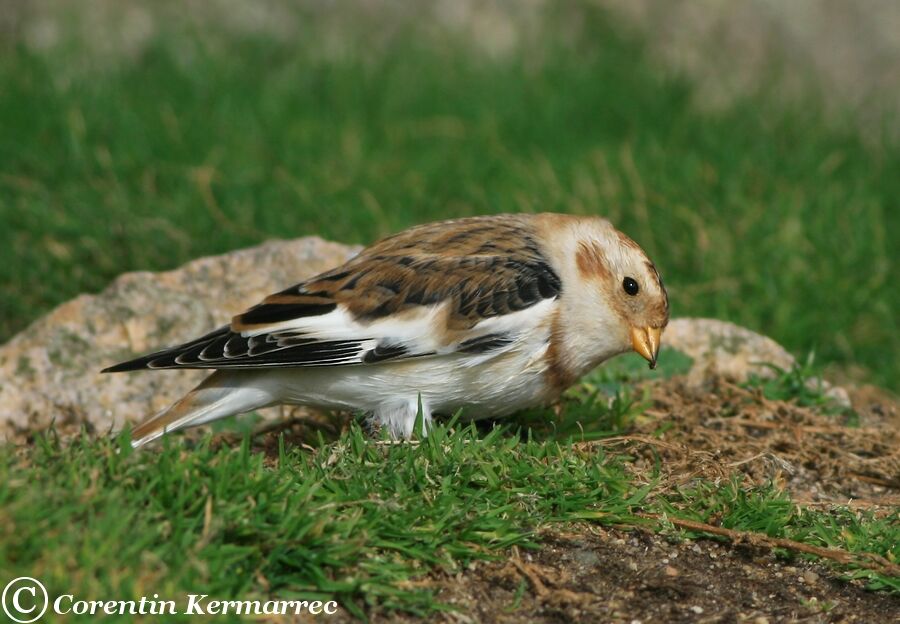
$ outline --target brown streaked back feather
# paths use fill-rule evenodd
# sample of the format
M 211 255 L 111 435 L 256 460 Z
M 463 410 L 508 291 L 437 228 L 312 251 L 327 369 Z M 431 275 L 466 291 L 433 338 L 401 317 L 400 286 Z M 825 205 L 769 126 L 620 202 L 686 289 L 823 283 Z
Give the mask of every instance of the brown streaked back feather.
M 233 319 L 232 331 L 245 331 L 294 319 L 324 313 L 341 304 L 358 320 L 373 320 L 416 307 L 450 301 L 448 328 L 459 329 L 471 327 L 480 320 L 525 309 L 544 299 L 557 296 L 561 290 L 560 280 L 548 263 L 536 240 L 530 216 L 500 215 L 489 217 L 476 217 L 415 227 L 378 242 L 344 265 L 266 298 L 263 302 Z
M 233 319 L 232 323 L 193 341 L 110 367 L 105 372 L 166 368 L 208 368 L 212 369 L 329 366 L 365 364 L 436 354 L 433 337 L 415 333 L 447 333 L 439 352 L 483 353 L 504 348 L 512 340 L 506 335 L 477 336 L 466 333 L 480 321 L 520 311 L 561 294 L 561 282 L 540 248 L 529 216 L 504 215 L 492 217 L 478 217 L 419 226 L 380 241 L 341 266 L 275 294 Z M 373 325 L 382 318 L 440 304 L 447 305 L 438 327 L 416 325 L 412 335 L 379 335 Z M 339 308 L 347 312 L 358 327 L 338 317 L 329 320 L 328 315 Z M 319 324 L 314 332 L 306 331 L 307 321 Z M 332 320 L 342 325 L 330 327 Z

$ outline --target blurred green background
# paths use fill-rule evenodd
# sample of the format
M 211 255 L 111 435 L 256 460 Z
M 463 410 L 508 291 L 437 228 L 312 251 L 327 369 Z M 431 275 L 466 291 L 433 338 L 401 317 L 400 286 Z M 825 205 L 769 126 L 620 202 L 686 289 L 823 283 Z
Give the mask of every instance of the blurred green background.
M 762 36 L 749 67 L 746 50 L 712 39 L 679 56 L 680 40 L 655 29 L 673 6 L 643 1 L 649 12 L 639 16 L 615 2 L 271 2 L 260 3 L 0 2 L 0 340 L 5 340 L 55 305 L 82 292 L 96 292 L 124 270 L 173 268 L 193 257 L 227 251 L 271 238 L 313 235 L 362 244 L 409 225 L 433 219 L 505 211 L 562 211 L 606 215 L 645 247 L 666 279 L 675 316 L 702 315 L 731 320 L 776 338 L 798 356 L 812 350 L 838 374 L 899 389 L 897 250 L 900 246 L 900 151 L 887 106 L 882 74 L 869 72 L 865 98 L 843 82 L 822 80 L 820 63 L 804 64 Z

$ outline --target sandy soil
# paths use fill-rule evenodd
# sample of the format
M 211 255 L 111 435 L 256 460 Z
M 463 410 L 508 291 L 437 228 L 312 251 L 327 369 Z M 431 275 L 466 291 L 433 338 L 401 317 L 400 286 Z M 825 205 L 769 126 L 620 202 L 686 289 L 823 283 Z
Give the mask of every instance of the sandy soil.
M 782 622 L 858 622 L 875 623 L 900 621 L 900 597 L 869 592 L 857 585 L 836 579 L 833 572 L 821 564 L 779 562 L 769 551 L 748 546 L 734 547 L 706 540 L 671 543 L 661 536 L 637 532 L 606 531 L 585 526 L 546 536 L 543 548 L 533 553 L 519 553 L 510 560 L 476 565 L 464 573 L 452 577 L 435 575 L 427 581 L 439 590 L 439 598 L 460 610 L 440 615 L 433 620 L 451 622 L 609 622 L 613 623 L 688 622 L 708 623 L 745 622 L 760 624 Z M 373 621 L 412 622 L 414 618 L 373 614 Z

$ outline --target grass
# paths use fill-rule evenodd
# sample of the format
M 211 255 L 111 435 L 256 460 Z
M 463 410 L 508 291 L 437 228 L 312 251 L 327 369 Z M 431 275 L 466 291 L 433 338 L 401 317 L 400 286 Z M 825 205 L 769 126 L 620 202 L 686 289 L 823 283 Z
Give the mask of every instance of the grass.
M 895 563 L 900 555 L 897 545 L 900 534 L 900 509 L 879 518 L 870 511 L 854 511 L 839 507 L 826 511 L 817 511 L 801 508 L 794 504 L 785 493 L 772 486 L 749 489 L 735 481 L 730 484 L 718 485 L 703 483 L 667 497 L 660 505 L 672 517 L 699 520 L 729 529 L 788 539 L 812 546 L 848 551 L 852 553 L 880 555 Z M 849 572 L 849 578 L 868 579 L 870 589 L 890 591 L 900 593 L 900 577 L 885 576 L 869 570 L 858 569 Z M 689 535 L 703 535 L 701 531 Z
M 8 337 L 52 306 L 84 291 L 97 291 L 124 270 L 172 268 L 195 256 L 223 252 L 270 238 L 315 234 L 352 243 L 366 242 L 418 222 L 477 213 L 552 210 L 606 215 L 648 249 L 667 281 L 675 315 L 707 315 L 735 321 L 775 338 L 797 353 L 815 349 L 824 363 L 864 368 L 866 378 L 896 390 L 900 372 L 899 292 L 891 286 L 900 234 L 895 201 L 900 192 L 900 146 L 862 142 L 851 123 L 824 121 L 814 98 L 792 106 L 778 104 L 764 91 L 717 113 L 700 113 L 687 80 L 662 76 L 643 55 L 640 43 L 628 39 L 599 12 L 583 8 L 547 12 L 540 37 L 511 56 L 487 57 L 459 36 L 424 34 L 412 24 L 381 40 L 362 25 L 341 55 L 325 55 L 315 16 L 297 41 L 250 35 L 223 39 L 214 32 L 160 33 L 135 59 L 105 70 L 85 71 L 78 46 L 40 54 L 15 45 L 0 60 L 0 218 L 0 289 L 0 337 Z
M 900 147 L 864 143 L 849 123 L 824 121 L 814 100 L 793 107 L 776 105 L 765 91 L 717 113 L 700 113 L 687 80 L 660 75 L 635 43 L 592 9 L 577 9 L 581 27 L 572 30 L 569 12 L 548 13 L 539 40 L 508 57 L 487 57 L 452 35 L 426 36 L 412 25 L 377 45 L 363 32 L 339 55 L 322 55 L 314 17 L 306 37 L 292 41 L 247 34 L 218 45 L 215 33 L 190 33 L 188 50 L 178 34 L 162 33 L 136 58 L 108 70 L 84 72 L 77 49 L 37 53 L 15 44 L 0 56 L 0 123 L 0 338 L 7 338 L 54 305 L 84 291 L 98 291 L 123 270 L 173 268 L 188 259 L 280 237 L 316 234 L 356 244 L 428 219 L 490 212 L 554 210 L 607 215 L 645 246 L 669 285 L 675 315 L 712 315 L 757 329 L 800 353 L 815 348 L 821 364 L 864 367 L 865 378 L 896 390 L 900 371 L 899 293 L 890 280 L 897 270 Z M 306 450 L 284 444 L 265 454 L 246 441 L 237 448 L 169 439 L 158 451 L 131 453 L 126 435 L 61 444 L 50 432 L 26 447 L 0 446 L 0 579 L 27 573 L 45 580 L 51 593 L 64 589 L 88 597 L 206 593 L 218 597 L 333 595 L 357 615 L 377 607 L 425 614 L 445 607 L 412 582 L 435 567 L 459 571 L 471 560 L 502 556 L 510 546 L 532 547 L 541 528 L 575 521 L 674 530 L 644 514 L 673 514 L 810 543 L 900 559 L 900 519 L 841 510 L 798 510 L 778 488 L 705 483 L 671 493 L 628 473 L 629 457 L 574 442 L 621 434 L 642 413 L 645 398 L 627 387 L 644 376 L 622 360 L 595 373 L 567 397 L 560 416 L 539 409 L 517 417 L 523 432 L 442 425 L 419 444 L 386 445 L 365 439 L 358 427 Z M 832 411 L 819 389 L 809 386 L 807 368 L 754 382 L 770 397 Z M 846 567 L 843 573 L 866 577 L 871 587 L 900 592 L 897 579 Z
M 859 427 L 859 416 L 851 406 L 842 403 L 829 393 L 821 374 L 815 364 L 815 353 L 810 353 L 806 359 L 798 361 L 789 369 L 783 369 L 776 366 L 770 366 L 771 376 L 752 374 L 745 385 L 761 389 L 763 396 L 768 399 L 778 401 L 790 401 L 800 406 L 814 408 L 820 412 L 834 416 L 849 426 Z
M 5 523 L 19 538 L 3 544 L 4 573 L 27 569 L 48 580 L 50 589 L 78 590 L 87 595 L 182 595 L 189 589 L 217 596 L 249 596 L 264 593 L 336 596 L 349 609 L 377 605 L 423 613 L 437 606 L 429 592 L 399 589 L 397 585 L 435 566 L 459 570 L 469 561 L 495 555 L 511 545 L 532 546 L 532 529 L 545 523 L 569 519 L 602 517 L 609 522 L 622 521 L 647 492 L 628 481 L 618 460 L 595 453 L 573 453 L 569 445 L 518 440 L 497 429 L 482 437 L 469 427 L 452 432 L 440 426 L 420 444 L 380 445 L 366 439 L 358 428 L 316 453 L 280 448 L 274 458 L 250 451 L 248 446 L 212 450 L 207 441 L 188 451 L 177 442 L 156 453 L 131 454 L 124 438 L 97 443 L 86 439 L 65 448 L 45 438 L 23 459 L 15 460 L 10 449 L 4 451 L 0 499 Z M 74 578 L 66 561 L 81 562 Z M 31 488 L 14 487 L 27 474 Z M 82 531 L 66 530 L 76 524 Z
M 800 508 L 776 483 L 752 485 L 736 473 L 731 481 L 717 482 L 695 478 L 677 489 L 663 484 L 659 474 L 631 469 L 637 456 L 628 450 L 611 451 L 591 442 L 628 433 L 650 404 L 635 383 L 680 373 L 691 363 L 685 358 L 668 371 L 649 371 L 635 359 L 622 358 L 588 376 L 567 393 L 558 410 L 534 409 L 495 426 L 437 423 L 428 437 L 403 444 L 369 438 L 355 421 L 340 433 L 328 428 L 296 438 L 253 439 L 253 416 L 215 428 L 227 437 L 165 437 L 159 447 L 133 452 L 128 431 L 101 439 L 87 434 L 63 444 L 53 431 L 41 434 L 27 447 L 0 446 L 0 578 L 28 575 L 44 580 L 50 593 L 129 600 L 155 594 L 184 608 L 189 593 L 209 594 L 211 600 L 334 599 L 357 617 L 398 610 L 422 616 L 451 608 L 418 580 L 431 571 L 462 572 L 471 561 L 505 557 L 511 547 L 537 548 L 546 529 L 568 530 L 580 523 L 657 531 L 676 540 L 707 535 L 703 530 L 677 528 L 672 522 L 681 519 L 852 553 L 857 563 L 835 565 L 840 575 L 861 580 L 871 589 L 900 593 L 900 579 L 861 564 L 875 556 L 896 564 L 900 559 L 900 510 L 862 511 L 836 506 L 823 509 Z M 760 401 L 790 401 L 838 418 L 846 417 L 814 382 L 819 371 L 809 360 L 770 379 L 751 379 L 747 386 L 761 389 Z M 787 557 L 807 556 L 780 550 Z
M 398 609 L 421 615 L 448 607 L 413 582 L 433 568 L 459 572 L 471 561 L 502 556 L 510 546 L 534 547 L 543 528 L 575 522 L 648 527 L 671 532 L 665 518 L 682 517 L 859 553 L 875 553 L 896 562 L 900 555 L 900 514 L 883 516 L 840 509 L 821 511 L 798 509 L 777 487 L 702 482 L 678 491 L 660 491 L 653 477 L 645 482 L 627 471 L 628 455 L 612 454 L 572 437 L 562 439 L 498 427 L 484 433 L 452 423 L 437 425 L 429 437 L 416 443 L 391 444 L 368 439 L 356 425 L 333 442 L 321 439 L 313 450 L 287 445 L 283 436 L 269 453 L 253 450 L 248 436 L 240 446 L 212 445 L 208 436 L 191 448 L 181 438 L 167 439 L 159 451 L 131 452 L 127 432 L 101 441 L 87 437 L 62 445 L 51 433 L 24 450 L 0 446 L 0 518 L 7 538 L 0 540 L 0 575 L 11 578 L 27 573 L 45 581 L 51 594 L 64 591 L 85 597 L 110 596 L 125 600 L 156 593 L 167 599 L 203 592 L 216 599 L 335 598 L 353 613 Z M 867 580 L 871 588 L 900 592 L 900 579 L 846 566 L 845 573 Z M 662 514 L 662 521 L 648 520 L 645 514 Z
M 511 547 L 536 548 L 544 531 L 586 523 L 657 531 L 676 540 L 712 535 L 671 524 L 676 518 L 847 552 L 864 562 L 876 556 L 895 564 L 900 560 L 900 510 L 811 509 L 798 506 L 776 483 L 752 485 L 737 474 L 722 483 L 697 478 L 678 488 L 663 486 L 659 476 L 629 469 L 635 458 L 630 451 L 613 452 L 590 442 L 627 433 L 649 404 L 633 383 L 672 374 L 689 365 L 687 359 L 665 374 L 623 359 L 593 373 L 567 393 L 558 410 L 529 410 L 500 425 L 461 425 L 456 419 L 435 425 L 427 438 L 399 444 L 370 438 L 354 420 L 344 432 L 289 438 L 281 434 L 265 443 L 252 437 L 253 416 L 216 429 L 226 438 L 206 435 L 196 442 L 179 436 L 165 437 L 159 447 L 133 452 L 128 431 L 101 439 L 86 434 L 65 444 L 50 430 L 26 447 L 0 446 L 0 523 L 7 537 L 0 539 L 0 577 L 34 576 L 45 581 L 50 592 L 128 600 L 155 593 L 184 607 L 189 593 L 209 594 L 210 600 L 333 599 L 358 617 L 398 610 L 422 616 L 452 608 L 417 581 L 431 571 L 462 572 L 471 561 L 503 558 Z M 819 372 L 809 360 L 770 379 L 751 379 L 747 385 L 761 389 L 764 401 L 788 401 L 838 417 L 847 416 L 813 382 Z M 900 594 L 900 577 L 883 574 L 862 564 L 833 564 L 843 577 L 862 580 L 870 589 Z M 779 550 L 782 557 L 813 557 Z

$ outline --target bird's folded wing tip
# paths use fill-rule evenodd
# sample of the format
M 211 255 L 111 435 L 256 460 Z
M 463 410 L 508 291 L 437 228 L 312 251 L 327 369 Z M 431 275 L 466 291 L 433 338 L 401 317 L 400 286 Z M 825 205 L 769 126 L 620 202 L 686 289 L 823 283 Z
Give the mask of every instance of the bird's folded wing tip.
M 100 371 L 100 374 L 114 373 L 141 370 L 147 368 L 144 358 L 139 358 L 139 359 L 122 362 L 105 368 Z

